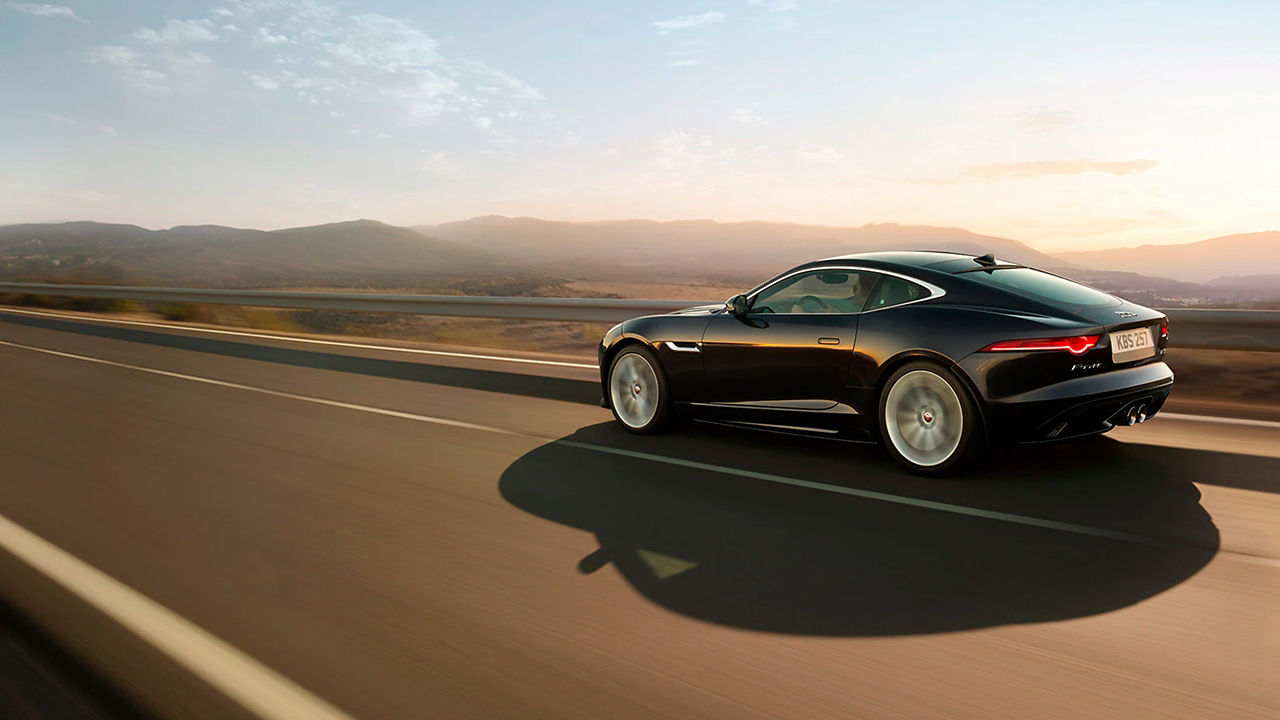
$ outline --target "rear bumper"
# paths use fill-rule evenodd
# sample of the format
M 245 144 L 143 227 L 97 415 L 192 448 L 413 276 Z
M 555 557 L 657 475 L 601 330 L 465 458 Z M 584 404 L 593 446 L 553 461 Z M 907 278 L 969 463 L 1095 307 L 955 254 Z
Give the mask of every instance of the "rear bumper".
M 1061 440 L 1105 432 L 1123 422 L 1130 408 L 1143 407 L 1147 419 L 1156 414 L 1162 407 L 1171 391 L 1175 375 L 1163 361 L 1130 368 L 1068 380 L 1015 397 L 985 402 L 985 417 L 989 436 L 993 442 L 1041 442 Z

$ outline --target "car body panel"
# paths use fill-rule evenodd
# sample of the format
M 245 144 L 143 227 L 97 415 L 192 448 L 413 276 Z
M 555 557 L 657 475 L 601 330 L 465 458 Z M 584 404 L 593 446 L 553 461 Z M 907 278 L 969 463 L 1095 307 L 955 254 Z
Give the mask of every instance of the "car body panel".
M 711 317 L 702 340 L 703 373 L 705 380 L 705 402 L 751 404 L 769 403 L 776 407 L 796 409 L 824 409 L 832 407 L 842 398 L 857 334 L 858 317 L 854 315 L 788 314 L 752 314 L 742 317 L 722 313 Z

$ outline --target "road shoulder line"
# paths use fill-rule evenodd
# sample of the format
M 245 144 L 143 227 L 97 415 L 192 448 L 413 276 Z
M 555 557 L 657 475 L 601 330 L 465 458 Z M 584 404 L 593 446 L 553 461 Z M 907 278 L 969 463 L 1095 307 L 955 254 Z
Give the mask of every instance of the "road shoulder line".
M 304 717 L 320 720 L 353 720 L 348 715 L 271 669 L 177 614 L 6 518 L 0 514 L 0 548 L 123 626 L 247 710 L 265 720 L 288 720 Z

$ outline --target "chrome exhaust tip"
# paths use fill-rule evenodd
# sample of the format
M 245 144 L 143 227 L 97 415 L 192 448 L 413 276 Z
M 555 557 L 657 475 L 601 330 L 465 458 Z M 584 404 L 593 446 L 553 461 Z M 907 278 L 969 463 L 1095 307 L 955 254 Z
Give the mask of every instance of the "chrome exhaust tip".
M 1145 422 L 1148 416 L 1147 413 L 1147 408 L 1146 404 L 1142 404 L 1137 411 L 1137 422 L 1141 423 Z
M 1131 426 L 1135 425 L 1138 421 L 1138 410 L 1137 406 L 1131 406 L 1125 416 L 1125 421 L 1126 425 Z

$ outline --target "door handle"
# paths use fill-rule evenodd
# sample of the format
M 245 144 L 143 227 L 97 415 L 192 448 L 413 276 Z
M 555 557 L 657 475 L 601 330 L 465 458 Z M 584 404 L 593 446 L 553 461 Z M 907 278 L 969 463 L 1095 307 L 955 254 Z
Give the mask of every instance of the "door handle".
M 818 337 L 818 343 L 824 345 L 840 345 L 840 339 L 835 337 Z

